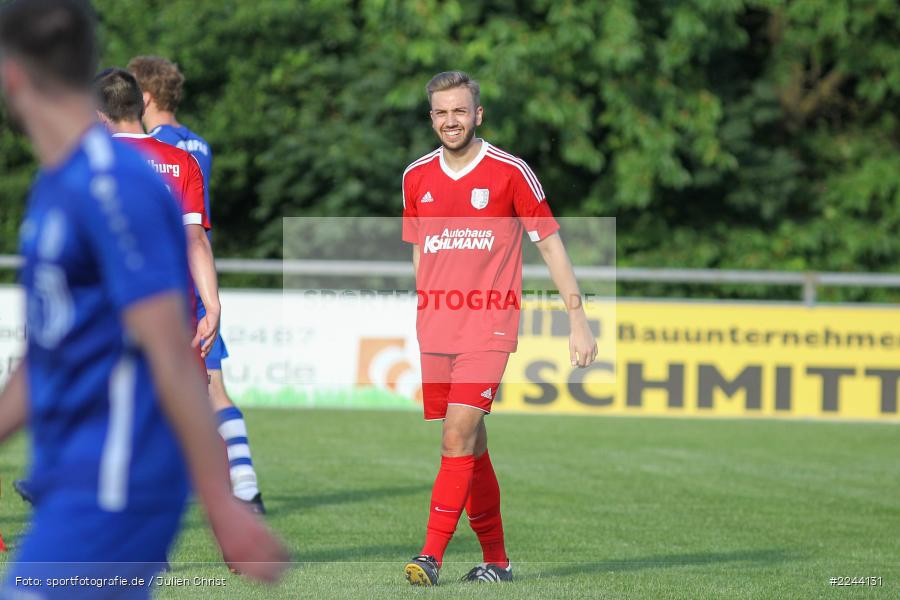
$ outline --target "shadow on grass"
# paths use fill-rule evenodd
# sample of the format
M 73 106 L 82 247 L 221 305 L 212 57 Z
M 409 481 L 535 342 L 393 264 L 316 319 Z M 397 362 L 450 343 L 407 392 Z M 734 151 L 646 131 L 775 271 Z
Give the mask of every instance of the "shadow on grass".
M 292 554 L 291 561 L 302 564 L 337 563 L 354 562 L 379 564 L 396 562 L 401 568 L 405 561 L 417 551 L 416 547 L 411 548 L 408 544 L 379 544 L 381 545 L 355 546 L 296 551 Z
M 765 566 L 779 564 L 796 559 L 796 556 L 783 549 L 764 549 L 724 552 L 694 553 L 650 556 L 624 560 L 596 561 L 564 564 L 529 574 L 519 579 L 537 579 L 549 577 L 560 577 L 582 573 L 606 573 L 636 571 L 651 569 L 661 569 L 725 563 L 745 563 L 745 565 L 736 564 L 735 567 L 746 566 Z M 530 564 L 537 566 L 541 562 L 534 562 Z
M 333 492 L 307 495 L 266 495 L 265 499 L 267 507 L 272 515 L 297 510 L 311 509 L 316 507 L 386 499 L 415 494 L 423 494 L 431 490 L 432 484 L 424 484 L 348 490 L 338 490 Z
M 387 499 L 416 494 L 423 494 L 423 503 L 425 498 L 425 494 L 431 490 L 432 484 L 423 484 L 363 489 L 341 490 L 328 493 L 304 495 L 264 495 L 268 517 L 275 517 L 282 516 L 297 511 L 309 510 L 317 507 Z M 189 511 L 182 520 L 181 533 L 199 528 L 207 528 L 207 522 L 195 511 Z

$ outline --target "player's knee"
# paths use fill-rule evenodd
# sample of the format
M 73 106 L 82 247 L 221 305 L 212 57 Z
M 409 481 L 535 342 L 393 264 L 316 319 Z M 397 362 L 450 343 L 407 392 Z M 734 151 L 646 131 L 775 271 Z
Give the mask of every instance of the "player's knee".
M 474 432 L 465 431 L 460 428 L 455 428 L 451 427 L 444 430 L 442 438 L 442 454 L 449 456 L 462 456 L 474 453 L 475 445 L 475 436 Z

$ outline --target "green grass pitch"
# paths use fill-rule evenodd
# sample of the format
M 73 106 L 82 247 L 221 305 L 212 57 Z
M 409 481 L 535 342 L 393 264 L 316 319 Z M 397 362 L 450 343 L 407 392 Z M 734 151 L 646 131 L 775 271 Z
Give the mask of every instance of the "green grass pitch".
M 403 562 L 419 551 L 423 537 L 431 483 L 438 463 L 439 426 L 409 412 L 248 409 L 246 413 L 256 463 L 269 512 L 268 521 L 289 545 L 297 564 L 276 589 L 248 583 L 223 567 L 196 505 L 192 507 L 172 558 L 174 578 L 225 577 L 224 587 L 168 586 L 157 590 L 160 598 L 332 598 L 373 600 L 415 598 L 559 599 L 594 598 L 900 598 L 900 430 L 895 425 L 759 421 L 497 415 L 488 419 L 491 452 L 503 493 L 503 514 L 516 580 L 513 584 L 474 587 L 456 580 L 482 558 L 477 541 L 464 519 L 446 555 L 442 586 L 430 590 L 409 588 L 402 575 Z M 3 493 L 0 503 L 0 531 L 13 547 L 29 515 L 9 485 L 24 463 L 25 440 L 21 437 L 4 447 L 0 459 Z M 830 577 L 882 577 L 881 587 L 831 587 Z

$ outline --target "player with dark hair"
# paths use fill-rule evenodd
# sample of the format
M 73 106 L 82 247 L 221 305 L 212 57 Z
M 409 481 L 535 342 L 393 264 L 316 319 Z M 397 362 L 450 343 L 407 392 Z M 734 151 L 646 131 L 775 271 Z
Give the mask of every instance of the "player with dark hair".
M 0 441 L 27 424 L 31 431 L 35 508 L 31 528 L 18 547 L 16 562 L 9 567 L 0 596 L 38 598 L 149 597 L 151 576 L 163 565 L 185 508 L 189 473 L 226 560 L 249 576 L 273 581 L 281 570 L 285 552 L 264 525 L 231 495 L 201 372 L 196 367 L 187 322 L 184 230 L 174 200 L 140 154 L 113 140 L 97 122 L 90 86 L 96 67 L 93 15 L 77 0 L 17 0 L 0 7 L 0 85 L 10 116 L 25 128 L 41 167 L 29 197 L 20 243 L 28 336 L 25 355 L 0 394 Z M 31 587 L 29 577 L 43 582 L 48 577 L 66 578 L 69 585 Z M 77 577 L 101 577 L 110 587 L 98 586 Z M 124 586 L 132 577 L 144 579 L 144 586 Z
M 135 75 L 143 92 L 143 123 L 152 137 L 188 152 L 197 160 L 203 173 L 206 213 L 210 216 L 210 180 L 212 165 L 212 151 L 207 141 L 178 121 L 176 114 L 182 95 L 182 89 L 185 79 L 177 65 L 164 58 L 155 56 L 137 56 L 128 61 L 128 69 Z M 218 335 L 205 359 L 206 367 L 209 377 L 209 396 L 218 419 L 220 434 L 228 446 L 231 479 L 234 494 L 261 513 L 265 512 L 251 453 L 246 425 L 242 413 L 229 396 L 225 387 L 221 361 L 229 356 L 222 336 Z M 211 310 L 199 295 L 197 299 L 198 318 L 202 319 Z M 211 238 L 211 229 L 206 233 Z
M 483 562 L 467 572 L 463 580 L 480 582 L 511 581 L 512 570 L 506 550 L 500 510 L 500 490 L 488 451 L 484 416 L 489 413 L 510 354 L 516 350 L 521 292 L 522 238 L 524 231 L 540 250 L 571 318 L 570 357 L 573 366 L 585 367 L 593 361 L 598 350 L 586 318 L 571 264 L 539 180 L 524 161 L 474 136 L 483 116 L 478 83 L 461 71 L 439 73 L 427 85 L 432 126 L 442 146 L 410 164 L 403 175 L 403 240 L 412 244 L 419 304 L 417 333 L 421 354 L 424 414 L 426 420 L 443 420 L 440 467 L 433 487 L 425 542 L 420 554 L 406 564 L 404 573 L 412 585 L 437 585 L 443 555 L 464 508 L 482 546 Z M 488 301 L 462 310 L 447 309 L 453 293 L 467 299 L 476 293 Z
M 206 356 L 214 344 L 218 330 L 219 303 L 217 277 L 213 254 L 206 232 L 210 226 L 204 203 L 204 189 L 202 173 L 196 160 L 185 151 L 159 141 L 144 133 L 141 118 L 143 111 L 143 99 L 141 90 L 134 76 L 124 69 L 109 68 L 97 75 L 94 80 L 94 90 L 99 118 L 116 138 L 135 147 L 146 157 L 151 168 L 160 175 L 181 206 L 188 248 L 187 252 L 191 281 L 189 288 L 192 313 L 196 314 L 194 289 L 199 290 L 199 295 L 212 310 L 198 320 L 194 344 L 201 344 L 201 355 Z

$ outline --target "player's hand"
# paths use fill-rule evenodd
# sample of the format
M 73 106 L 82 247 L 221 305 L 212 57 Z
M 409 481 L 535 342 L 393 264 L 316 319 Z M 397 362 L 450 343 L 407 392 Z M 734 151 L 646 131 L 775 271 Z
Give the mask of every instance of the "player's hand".
M 204 359 L 208 355 L 218 335 L 219 325 L 219 312 L 207 310 L 206 315 L 199 321 L 196 333 L 192 341 L 192 347 L 198 347 L 200 344 L 201 355 Z
M 571 365 L 581 368 L 587 367 L 595 360 L 598 350 L 595 339 L 583 311 L 572 318 L 570 323 L 571 329 L 569 341 L 570 359 Z
M 232 569 L 250 578 L 271 583 L 276 582 L 288 565 L 289 554 L 279 541 L 260 519 L 234 498 L 229 497 L 209 515 L 211 525 L 226 564 Z

